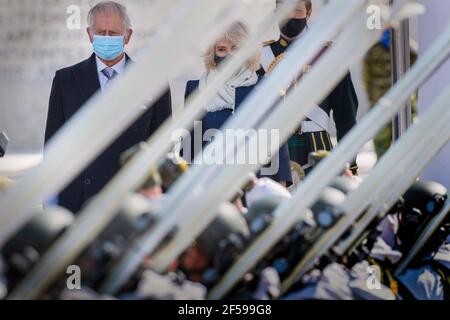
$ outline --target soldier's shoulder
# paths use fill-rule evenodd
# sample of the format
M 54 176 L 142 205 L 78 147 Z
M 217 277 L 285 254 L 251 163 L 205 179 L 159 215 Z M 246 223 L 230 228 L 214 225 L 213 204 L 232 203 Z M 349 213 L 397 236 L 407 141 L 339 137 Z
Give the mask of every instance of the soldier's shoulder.
M 275 43 L 277 41 L 273 40 L 268 40 L 270 41 L 265 41 L 263 44 L 264 47 L 269 46 Z

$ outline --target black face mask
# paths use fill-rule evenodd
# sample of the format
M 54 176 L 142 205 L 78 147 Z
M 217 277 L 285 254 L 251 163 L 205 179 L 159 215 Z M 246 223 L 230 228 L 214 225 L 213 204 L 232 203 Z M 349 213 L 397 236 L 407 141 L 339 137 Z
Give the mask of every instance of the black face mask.
M 226 60 L 228 56 L 220 57 L 216 55 L 214 55 L 214 61 L 216 65 L 217 66 L 218 66 Z
M 301 19 L 289 19 L 289 21 L 281 28 L 281 32 L 286 36 L 290 38 L 294 38 L 298 36 L 307 26 L 307 21 L 306 17 Z

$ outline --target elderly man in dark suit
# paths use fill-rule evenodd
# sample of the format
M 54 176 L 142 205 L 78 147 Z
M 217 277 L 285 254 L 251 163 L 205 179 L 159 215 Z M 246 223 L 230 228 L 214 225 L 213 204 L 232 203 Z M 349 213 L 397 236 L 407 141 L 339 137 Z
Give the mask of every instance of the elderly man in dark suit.
M 63 126 L 65 122 L 83 106 L 98 90 L 105 91 L 116 76 L 120 76 L 132 61 L 124 51 L 124 47 L 129 43 L 132 33 L 130 22 L 125 6 L 112 1 L 102 1 L 92 8 L 88 15 L 88 26 L 87 30 L 94 52 L 90 58 L 75 65 L 57 71 L 54 78 L 50 98 L 45 137 L 45 144 Z M 155 104 L 138 119 L 78 176 L 58 196 L 58 204 L 76 213 L 88 199 L 100 191 L 103 186 L 113 177 L 120 167 L 119 159 L 122 152 L 139 142 L 147 139 L 171 114 L 171 105 L 170 90 L 168 90 Z

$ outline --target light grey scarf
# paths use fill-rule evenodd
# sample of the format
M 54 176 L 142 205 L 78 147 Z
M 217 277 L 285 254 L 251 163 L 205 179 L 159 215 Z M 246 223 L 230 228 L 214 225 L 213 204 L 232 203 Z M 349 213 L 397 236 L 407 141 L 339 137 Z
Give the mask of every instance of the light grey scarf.
M 241 87 L 247 87 L 256 84 L 258 78 L 256 72 L 244 67 L 232 78 L 228 80 L 215 96 L 210 101 L 204 109 L 208 112 L 213 112 L 222 110 L 226 109 L 230 109 L 234 111 L 235 107 L 235 89 Z M 199 84 L 199 88 L 200 92 L 216 77 L 218 73 L 218 69 L 212 69 L 204 73 L 200 79 Z

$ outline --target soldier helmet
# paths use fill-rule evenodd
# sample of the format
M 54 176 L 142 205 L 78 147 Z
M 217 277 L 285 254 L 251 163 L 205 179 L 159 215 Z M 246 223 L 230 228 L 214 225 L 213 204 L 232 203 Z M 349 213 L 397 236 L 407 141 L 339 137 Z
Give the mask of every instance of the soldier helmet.
M 270 197 L 291 198 L 290 192 L 283 186 L 277 182 L 269 178 L 265 177 L 258 180 L 252 190 L 251 190 L 246 193 L 246 202 L 249 208 L 258 200 Z
M 153 220 L 154 216 L 154 212 L 151 212 L 151 201 L 139 194 L 135 193 L 131 193 L 126 196 L 123 204 L 119 212 L 108 227 L 104 231 L 103 236 L 108 239 L 119 235 L 125 238 L 129 237 L 138 232 L 141 232 L 145 230 Z
M 150 201 L 140 194 L 132 193 L 125 197 L 124 203 L 118 213 L 114 218 L 87 249 L 77 262 L 84 271 L 85 277 L 83 281 L 91 287 L 95 287 L 100 279 L 109 271 L 109 267 L 112 266 L 114 261 L 122 256 L 136 238 L 151 226 L 155 221 L 155 216 L 151 209 Z
M 169 153 L 165 159 L 159 167 L 159 170 L 162 181 L 162 185 L 165 190 L 168 190 L 183 173 L 187 172 L 189 167 L 187 162 L 183 158 L 179 156 L 174 153 Z
M 338 190 L 342 192 L 347 195 L 358 188 L 360 184 L 360 182 L 354 179 L 347 177 L 342 176 L 338 176 L 331 181 L 330 187 Z
M 141 151 L 147 149 L 148 147 L 147 143 L 141 142 L 124 151 L 120 158 L 120 164 L 123 166 L 127 164 L 133 157 Z M 160 175 L 156 166 L 151 168 L 147 178 L 141 187 L 144 189 L 162 185 L 162 179 Z
M 400 216 L 400 221 L 397 236 L 401 243 L 401 250 L 407 252 L 416 240 L 418 234 L 420 234 L 428 221 L 442 209 L 447 198 L 447 190 L 445 187 L 438 183 L 430 181 L 416 181 L 407 191 L 403 196 L 404 201 Z
M 237 235 L 243 239 L 247 239 L 249 236 L 249 230 L 243 214 L 239 212 L 237 208 L 229 203 L 223 203 L 218 208 L 219 212 L 217 216 L 204 232 L 198 237 L 197 242 L 203 253 L 208 257 L 212 258 L 220 249 L 222 244 L 232 235 Z
M 442 208 L 447 198 L 447 189 L 442 185 L 436 182 L 430 181 L 416 181 L 408 190 L 403 196 L 405 203 L 405 208 L 416 208 L 422 212 L 429 214 L 435 214 L 439 212 Z
M 38 209 L 31 220 L 2 247 L 2 254 L 10 271 L 16 275 L 20 276 L 26 273 L 31 267 L 63 232 L 71 225 L 74 219 L 73 214 L 64 208 L 58 207 L 55 207 L 44 210 Z
M 313 212 L 315 220 L 318 226 L 325 228 L 329 228 L 334 225 L 337 220 L 341 214 L 338 209 L 339 205 L 343 203 L 346 197 L 343 192 L 334 188 L 327 187 L 323 192 L 317 202 L 313 205 L 311 209 Z
M 284 198 L 277 196 L 272 196 L 260 199 L 254 202 L 250 208 L 245 216 L 246 221 L 247 220 L 251 234 L 256 235 L 260 234 L 273 220 L 273 213 L 278 206 L 284 199 Z

